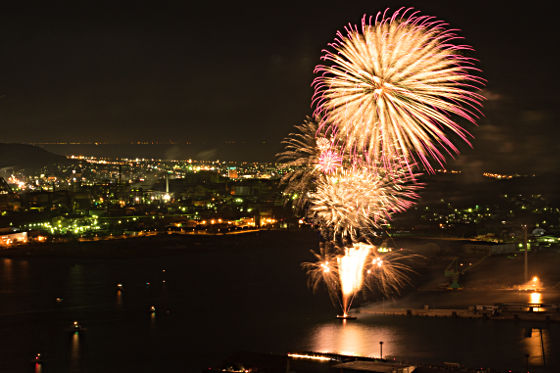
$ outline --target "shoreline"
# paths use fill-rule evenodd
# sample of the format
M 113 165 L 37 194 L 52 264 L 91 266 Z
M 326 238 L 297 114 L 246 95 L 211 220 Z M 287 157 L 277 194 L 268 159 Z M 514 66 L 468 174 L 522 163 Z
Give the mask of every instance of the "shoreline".
M 531 306 L 529 305 L 519 304 L 519 312 L 509 311 L 500 312 L 495 314 L 489 311 L 481 311 L 477 312 L 470 308 L 448 308 L 414 309 L 410 308 L 388 309 L 384 311 L 362 311 L 359 313 L 364 315 L 381 316 L 410 317 L 429 318 L 473 319 L 478 319 L 496 321 L 527 321 L 534 322 L 555 323 L 560 322 L 560 312 L 557 310 L 559 305 L 543 305 L 543 308 L 550 308 L 552 311 L 532 312 L 523 309 Z
M 124 238 L 120 236 L 111 239 L 89 240 L 75 240 L 59 242 L 36 243 L 36 242 L 19 245 L 12 248 L 6 248 L 0 249 L 0 258 L 20 258 L 43 257 L 98 259 L 125 259 L 139 257 L 148 257 L 174 255 L 199 250 L 211 250 L 217 248 L 226 248 L 246 245 L 253 246 L 256 242 L 255 238 L 265 236 L 273 236 L 286 233 L 288 231 L 272 230 L 252 230 L 234 234 L 191 234 L 163 233 L 151 235 L 134 236 Z M 309 232 L 302 231 L 289 233 L 303 236 L 309 235 Z M 229 239 L 235 235 L 235 240 Z

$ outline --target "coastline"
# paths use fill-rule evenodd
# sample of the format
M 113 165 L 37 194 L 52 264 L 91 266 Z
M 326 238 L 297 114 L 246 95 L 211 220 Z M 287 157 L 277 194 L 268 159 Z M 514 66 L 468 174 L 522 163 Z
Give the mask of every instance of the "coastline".
M 80 241 L 76 240 L 61 242 L 31 243 L 19 245 L 12 248 L 0 249 L 0 258 L 59 257 L 94 259 L 123 259 L 137 257 L 147 257 L 173 255 L 188 252 L 194 250 L 210 250 L 214 248 L 223 248 L 246 245 L 253 246 L 262 236 L 272 236 L 285 234 L 286 231 L 266 230 L 254 230 L 235 234 L 235 240 L 231 239 L 231 234 L 174 234 L 163 233 L 147 236 L 139 236 L 122 238 L 121 236 L 112 239 Z M 305 232 L 291 232 L 291 233 L 303 235 Z

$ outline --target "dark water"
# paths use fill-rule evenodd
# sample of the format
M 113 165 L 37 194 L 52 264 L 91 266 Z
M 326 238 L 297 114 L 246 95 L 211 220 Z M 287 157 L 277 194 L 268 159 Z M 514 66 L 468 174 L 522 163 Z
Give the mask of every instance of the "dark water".
M 307 250 L 317 243 L 309 234 L 272 232 L 246 238 L 228 238 L 231 242 L 216 244 L 185 240 L 183 244 L 187 249 L 173 255 L 119 259 L 89 259 L 45 257 L 0 259 L 0 372 L 34 372 L 35 368 L 30 359 L 38 352 L 46 358 L 41 372 L 196 372 L 236 351 L 283 352 L 299 350 L 312 350 L 378 356 L 380 339 L 384 342 L 383 349 L 385 355 L 432 362 L 455 361 L 474 367 L 481 366 L 522 370 L 525 364 L 524 353 L 529 353 L 533 371 L 560 371 L 560 325 L 487 321 L 367 316 L 364 311 L 358 320 L 344 325 L 332 318 L 335 312 L 325 293 L 312 295 L 305 286 L 305 278 L 298 263 L 310 258 Z M 75 319 L 86 329 L 79 334 L 73 334 L 69 327 Z M 123 283 L 124 291 L 120 294 L 116 289 L 116 283 Z M 544 369 L 541 343 L 541 331 L 546 364 Z M 141 245 L 142 241 L 131 240 L 130 245 Z M 157 312 L 152 315 L 149 310 L 153 304 Z M 60 304 L 54 300 L 58 297 L 64 298 Z

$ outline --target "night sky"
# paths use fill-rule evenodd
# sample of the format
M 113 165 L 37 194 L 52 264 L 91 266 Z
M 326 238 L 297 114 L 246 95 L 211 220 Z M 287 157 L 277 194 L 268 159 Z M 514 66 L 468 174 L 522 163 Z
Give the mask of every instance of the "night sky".
M 488 83 L 484 93 L 488 100 L 479 127 L 467 126 L 476 137 L 473 150 L 461 145 L 462 154 L 452 166 L 475 172 L 483 170 L 534 172 L 552 172 L 560 165 L 558 70 L 560 52 L 557 44 L 558 28 L 554 10 L 544 3 L 532 2 L 532 7 L 487 1 L 378 2 L 369 0 L 340 2 L 261 2 L 256 6 L 250 3 L 232 2 L 225 6 L 215 2 L 118 2 L 104 8 L 92 1 L 85 4 L 46 2 L 11 8 L 3 4 L 0 9 L 0 142 L 85 141 L 124 142 L 150 140 L 202 143 L 218 146 L 226 141 L 276 144 L 309 113 L 314 64 L 318 64 L 321 50 L 347 22 L 358 23 L 363 13 L 373 14 L 388 7 L 413 6 L 425 13 L 447 21 L 452 27 L 461 29 L 467 43 L 473 46 Z

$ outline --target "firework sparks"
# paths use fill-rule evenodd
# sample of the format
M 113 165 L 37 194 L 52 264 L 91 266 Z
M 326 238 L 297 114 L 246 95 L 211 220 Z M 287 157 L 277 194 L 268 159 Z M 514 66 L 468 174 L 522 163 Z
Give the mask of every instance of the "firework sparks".
M 358 230 L 368 230 L 374 228 L 379 228 L 381 224 L 386 223 L 393 213 L 404 211 L 412 205 L 417 196 L 415 192 L 419 187 L 415 182 L 413 176 L 404 171 L 390 171 L 380 168 L 371 169 L 365 168 L 342 170 L 332 175 L 326 175 L 318 180 L 316 188 L 309 196 L 310 206 L 310 214 L 317 219 L 323 225 L 331 228 L 334 233 L 334 237 L 354 237 Z
M 321 244 L 319 252 L 311 251 L 316 260 L 315 262 L 308 262 L 302 263 L 302 267 L 306 270 L 308 277 L 308 286 L 315 292 L 318 288 L 320 283 L 325 284 L 330 297 L 333 304 L 341 304 L 338 295 L 340 284 L 338 277 L 338 268 L 336 255 L 333 254 L 328 246 L 324 244 Z
M 324 152 L 330 149 L 331 145 L 331 143 L 327 138 L 323 137 L 320 137 L 316 139 L 316 144 L 319 151 Z
M 382 163 L 392 166 L 393 160 L 403 158 L 413 163 L 416 158 L 428 171 L 433 171 L 430 158 L 442 165 L 445 159 L 444 152 L 452 156 L 458 152 L 445 131 L 452 133 L 468 143 L 469 133 L 455 122 L 455 118 L 463 118 L 474 123 L 478 116 L 483 97 L 477 92 L 483 84 L 483 80 L 475 75 L 479 70 L 475 65 L 475 60 L 460 54 L 473 48 L 455 42 L 460 39 L 455 30 L 446 28 L 447 24 L 432 17 L 420 15 L 410 9 L 401 8 L 391 15 L 378 13 L 375 19 L 363 17 L 361 27 L 349 25 L 344 35 L 340 32 L 329 50 L 325 50 L 322 58 L 327 64 L 317 66 L 315 72 L 319 76 L 313 81 L 315 115 L 322 118 L 321 127 L 325 126 L 327 132 L 339 135 L 350 153 L 356 150 L 367 153 L 375 163 Z
M 378 292 L 385 296 L 392 294 L 398 294 L 402 288 L 409 284 L 411 274 L 415 272 L 409 264 L 417 261 L 423 257 L 419 255 L 407 252 L 402 249 L 395 251 L 391 250 L 386 252 L 379 252 L 378 248 L 374 247 L 370 251 L 371 254 L 366 265 L 366 276 L 365 285 L 371 292 Z
M 328 149 L 321 152 L 318 162 L 318 166 L 323 173 L 328 174 L 332 174 L 336 172 L 336 170 L 342 167 L 342 162 L 343 158 L 339 153 L 330 149 Z
M 407 254 L 404 250 L 380 252 L 378 247 L 369 243 L 358 242 L 346 247 L 331 247 L 329 251 L 323 244 L 319 253 L 312 251 L 317 261 L 301 264 L 307 272 L 310 286 L 315 292 L 321 282 L 325 285 L 333 303 L 340 306 L 344 316 L 348 315 L 353 300 L 358 293 L 364 289 L 387 296 L 398 293 L 402 287 L 409 283 L 409 275 L 414 272 L 408 263 L 418 260 L 422 256 L 415 254 Z
M 316 138 L 318 131 L 318 123 L 308 116 L 303 123 L 295 126 L 296 132 L 292 133 L 283 141 L 284 147 L 284 151 L 276 155 L 283 167 L 290 169 L 282 178 L 281 183 L 285 186 L 284 193 L 292 198 L 293 204 L 299 212 L 303 210 L 307 202 L 307 195 L 309 191 L 313 189 L 315 181 L 318 175 L 317 161 L 321 153 L 321 149 L 328 149 L 331 143 L 325 138 Z

